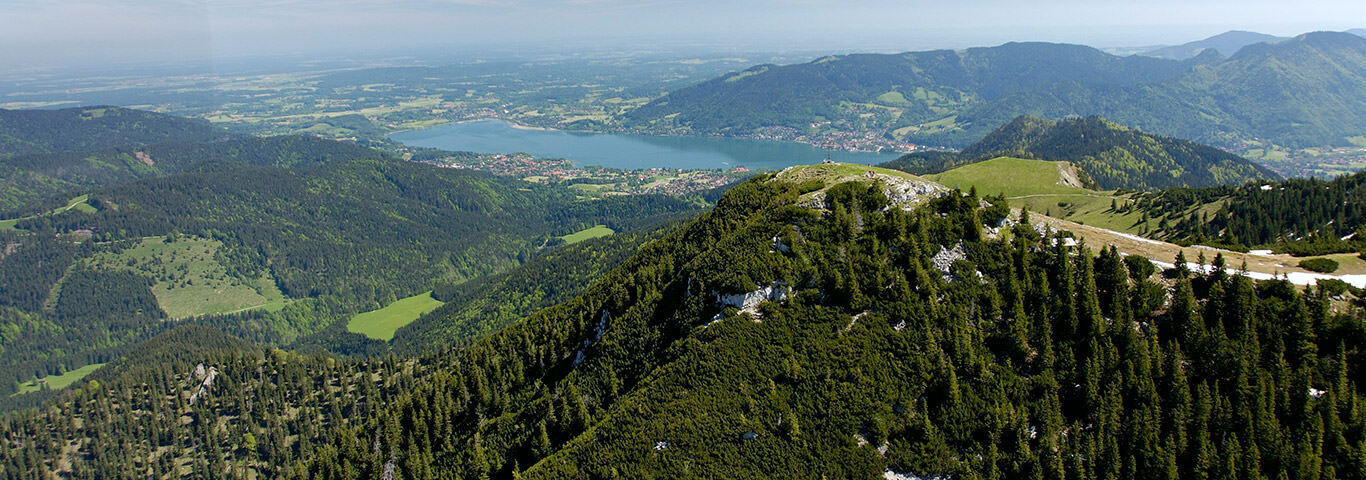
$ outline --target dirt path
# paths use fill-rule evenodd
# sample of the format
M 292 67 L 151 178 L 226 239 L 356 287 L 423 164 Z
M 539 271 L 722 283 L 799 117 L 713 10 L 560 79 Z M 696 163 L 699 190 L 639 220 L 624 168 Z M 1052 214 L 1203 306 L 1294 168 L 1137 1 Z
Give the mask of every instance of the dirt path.
M 1035 214 L 1031 216 L 1031 223 L 1042 222 L 1051 228 L 1071 231 L 1093 249 L 1114 245 L 1120 252 L 1139 255 L 1168 266 L 1172 265 L 1178 253 L 1184 253 L 1188 262 L 1196 262 L 1202 253 L 1208 263 L 1217 255 L 1223 254 L 1228 268 L 1238 270 L 1245 264 L 1250 277 L 1265 278 L 1288 276 L 1293 283 L 1304 285 L 1321 278 L 1339 279 L 1358 286 L 1366 285 L 1366 275 L 1353 265 L 1332 274 L 1319 274 L 1297 267 L 1299 258 L 1281 254 L 1257 255 L 1201 246 L 1186 247 L 1045 216 Z

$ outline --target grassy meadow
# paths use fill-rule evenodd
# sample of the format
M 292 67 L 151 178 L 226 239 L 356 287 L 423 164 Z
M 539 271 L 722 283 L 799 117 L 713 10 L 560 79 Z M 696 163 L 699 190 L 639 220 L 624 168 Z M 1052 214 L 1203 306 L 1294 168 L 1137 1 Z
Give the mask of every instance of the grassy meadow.
M 422 315 L 441 306 L 443 302 L 437 300 L 431 296 L 431 291 L 398 300 L 383 308 L 355 315 L 349 321 L 347 325 L 348 331 L 361 334 L 373 339 L 385 341 L 392 340 L 396 330 L 412 322 Z
M 150 276 L 157 283 L 151 288 L 162 309 L 172 318 L 180 319 L 201 315 L 233 312 L 256 308 L 278 309 L 283 307 L 288 301 L 268 274 L 250 280 L 234 277 L 216 258 L 223 245 L 215 240 L 185 236 L 168 243 L 165 237 L 147 237 L 137 245 L 117 254 L 103 253 L 92 258 L 90 262 L 98 268 L 123 269 Z

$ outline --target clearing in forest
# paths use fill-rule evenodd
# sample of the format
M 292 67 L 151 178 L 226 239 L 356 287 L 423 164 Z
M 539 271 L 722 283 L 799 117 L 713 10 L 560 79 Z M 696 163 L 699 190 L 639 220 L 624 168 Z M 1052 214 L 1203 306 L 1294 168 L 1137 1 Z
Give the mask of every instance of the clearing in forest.
M 392 339 L 396 330 L 412 322 L 422 315 L 438 308 L 445 303 L 432 297 L 430 291 L 398 300 L 383 308 L 355 315 L 349 321 L 347 325 L 348 331 L 361 334 L 376 340 L 387 341 Z
M 78 381 L 103 366 L 104 362 L 80 367 L 80 368 L 68 371 L 60 375 L 50 375 L 40 379 L 36 379 L 20 384 L 17 391 L 11 396 L 34 392 L 42 390 L 44 384 L 52 390 L 60 390 Z
M 162 236 L 144 238 L 136 245 L 117 253 L 102 253 L 91 258 L 89 263 L 98 268 L 129 270 L 155 279 L 152 291 L 161 307 L 173 320 L 202 315 L 226 313 L 256 308 L 279 309 L 288 302 L 268 272 L 250 278 L 232 274 L 222 262 L 223 244 L 216 240 L 183 235 L 169 242 Z
M 601 237 L 614 234 L 614 230 L 604 225 L 598 225 L 584 229 L 574 233 L 559 237 L 565 241 L 565 244 L 572 244 L 595 238 Z

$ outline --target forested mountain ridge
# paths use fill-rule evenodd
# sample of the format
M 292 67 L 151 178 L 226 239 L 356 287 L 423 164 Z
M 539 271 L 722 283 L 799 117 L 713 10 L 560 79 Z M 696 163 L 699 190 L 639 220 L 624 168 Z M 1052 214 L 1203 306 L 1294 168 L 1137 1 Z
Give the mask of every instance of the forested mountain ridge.
M 441 168 L 381 156 L 374 151 L 336 142 L 298 137 L 279 137 L 257 141 L 233 140 L 194 147 L 208 158 L 175 175 L 153 177 L 95 190 L 86 195 L 88 207 L 18 221 L 13 231 L 0 231 L 0 359 L 0 373 L 9 392 L 15 383 L 117 358 L 124 349 L 182 321 L 208 325 L 259 344 L 285 345 L 341 322 L 353 315 L 449 283 L 503 271 L 534 258 L 549 239 L 601 223 L 627 231 L 654 218 L 689 214 L 704 204 L 697 199 L 650 195 L 584 200 L 572 189 L 464 170 Z M 212 159 L 220 146 L 239 158 L 260 158 L 267 166 Z M 136 254 L 151 249 L 163 254 Z
M 416 381 L 444 365 L 438 356 L 414 360 L 380 359 L 355 360 L 316 355 L 305 355 L 257 346 L 206 327 L 180 326 L 135 347 L 125 357 L 92 374 L 78 389 L 57 395 L 44 404 L 48 408 L 6 413 L 0 421 L 0 444 L 7 450 L 0 464 L 0 479 L 71 478 L 149 478 L 185 476 L 205 478 L 230 478 L 232 473 L 250 471 L 264 478 L 286 478 L 315 453 L 315 446 L 325 443 L 333 432 L 360 418 L 368 417 Z
M 190 119 L 134 109 L 104 106 L 70 108 L 55 110 L 14 110 L 0 109 L 0 158 L 31 153 L 92 151 L 117 146 L 133 146 L 169 142 L 210 142 L 230 138 L 228 133 L 204 120 Z
M 1178 188 L 1144 194 L 1138 197 L 1131 208 L 1147 212 L 1154 218 L 1161 218 L 1160 234 L 1165 238 L 1190 242 L 1212 242 L 1225 245 L 1248 247 L 1264 247 L 1298 256 L 1366 251 L 1366 194 L 1366 172 L 1329 179 L 1289 179 L 1284 181 L 1208 188 Z
M 1009 43 L 998 47 L 969 49 L 962 52 L 944 50 L 895 54 L 860 54 L 826 57 L 804 64 L 780 66 L 763 65 L 678 90 L 626 114 L 628 124 L 674 123 L 700 131 L 742 132 L 765 126 L 787 126 L 805 130 L 806 122 L 842 119 L 841 102 L 870 102 L 889 91 L 897 93 L 896 107 L 904 108 L 894 125 L 912 126 L 937 120 L 978 102 L 995 100 L 1014 91 L 1066 81 L 1125 84 L 1166 79 L 1181 75 L 1188 67 L 1180 63 L 1146 57 L 1115 57 L 1086 46 L 1042 43 Z
M 384 153 L 370 148 L 308 136 L 280 136 L 276 137 L 241 137 L 209 142 L 172 141 L 143 145 L 123 145 L 88 151 L 30 153 L 0 159 L 0 216 L 13 216 L 49 210 L 67 201 L 56 194 L 70 194 L 132 181 L 188 171 L 210 161 L 229 161 L 252 165 L 291 167 L 307 167 L 354 159 L 384 157 Z
M 626 114 L 624 123 L 646 129 L 682 129 L 698 133 L 750 134 L 766 127 L 782 127 L 804 132 L 827 120 L 837 129 L 882 131 L 893 137 L 930 145 L 964 146 L 1021 114 L 1058 118 L 1073 115 L 1099 115 L 1151 132 L 1223 145 L 1256 138 L 1291 147 L 1346 145 L 1366 127 L 1366 68 L 1366 38 L 1342 32 L 1313 32 L 1274 44 L 1253 44 L 1226 59 L 1199 57 L 1183 61 L 1138 56 L 1118 57 L 1085 47 L 1053 44 L 1013 44 L 954 52 L 944 51 L 826 57 L 807 64 L 757 67 L 678 90 Z
M 1280 178 L 1274 172 L 1240 157 L 1215 148 L 1188 141 L 1154 135 L 1122 126 L 1100 117 L 1072 118 L 1054 121 L 1028 116 L 1020 116 L 958 153 L 938 152 L 921 152 L 906 155 L 883 166 L 918 174 L 936 173 L 965 164 L 1004 156 L 1070 162 L 1081 168 L 1103 189 L 1153 190 L 1176 186 L 1198 187 L 1241 184 L 1256 180 Z
M 957 192 L 937 193 L 916 179 L 861 167 L 839 165 L 800 168 L 746 182 L 727 193 L 714 210 L 643 249 L 579 296 L 475 342 L 452 360 L 454 365 L 393 401 L 377 418 L 340 431 L 307 466 L 307 478 L 612 478 L 680 477 L 769 478 L 784 471 L 837 478 L 879 478 L 890 475 L 978 478 L 1162 478 L 1221 476 L 1366 478 L 1366 424 L 1358 414 L 1364 328 L 1359 315 L 1333 313 L 1326 293 L 1218 273 L 1198 276 L 1180 268 L 1161 281 L 1144 258 L 1072 247 L 1023 223 L 1001 237 L 982 228 L 1005 220 L 1009 210 Z

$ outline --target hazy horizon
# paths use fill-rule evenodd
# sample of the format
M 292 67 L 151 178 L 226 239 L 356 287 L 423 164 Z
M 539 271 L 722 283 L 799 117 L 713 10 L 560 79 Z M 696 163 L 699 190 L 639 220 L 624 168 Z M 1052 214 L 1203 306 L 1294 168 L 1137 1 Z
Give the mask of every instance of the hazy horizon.
M 64 68 L 145 62 L 176 63 L 212 63 L 229 59 L 267 57 L 338 59 L 384 56 L 490 53 L 572 52 L 611 49 L 698 49 L 748 51 L 818 50 L 831 51 L 899 51 L 993 45 L 1011 41 L 1047 41 L 1085 44 L 1102 48 L 1179 44 L 1235 29 L 1287 36 L 1317 30 L 1341 30 L 1366 27 L 1366 4 L 1343 1 L 1310 1 L 1292 5 L 1270 0 L 1194 2 L 1162 1 L 1143 4 L 1104 4 L 1067 0 L 1049 0 L 1027 4 L 990 0 L 947 3 L 872 1 L 852 5 L 818 0 L 727 2 L 716 1 L 528 0 L 505 1 L 475 0 L 342 0 L 337 2 L 262 0 L 49 1 L 17 0 L 0 4 L 6 28 L 0 31 L 0 60 L 14 70 Z

